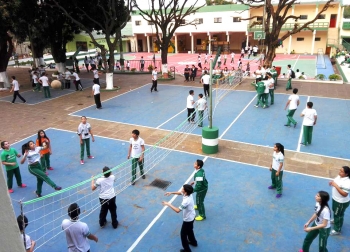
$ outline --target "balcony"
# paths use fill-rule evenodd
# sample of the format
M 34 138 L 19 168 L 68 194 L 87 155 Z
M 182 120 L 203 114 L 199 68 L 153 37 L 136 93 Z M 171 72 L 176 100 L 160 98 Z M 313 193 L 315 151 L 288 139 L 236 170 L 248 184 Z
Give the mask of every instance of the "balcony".
M 325 31 L 329 29 L 329 22 L 316 22 L 309 25 L 310 28 L 315 30 L 318 31 Z M 285 23 L 282 27 L 281 31 L 285 31 L 292 30 L 294 27 L 295 23 L 294 22 L 292 23 Z M 251 23 L 250 25 L 247 26 L 247 28 L 248 32 L 261 31 L 262 29 L 262 25 L 256 25 L 250 28 Z M 305 23 L 302 23 L 298 22 L 298 24 L 302 26 Z M 270 26 L 270 29 L 272 29 L 272 26 Z M 305 30 L 309 30 L 307 29 L 302 29 Z M 349 27 L 350 30 L 350 25 Z M 348 23 L 350 24 L 350 22 Z M 343 26 L 344 28 L 344 25 Z
M 345 30 L 350 30 L 350 22 L 343 22 L 342 29 Z

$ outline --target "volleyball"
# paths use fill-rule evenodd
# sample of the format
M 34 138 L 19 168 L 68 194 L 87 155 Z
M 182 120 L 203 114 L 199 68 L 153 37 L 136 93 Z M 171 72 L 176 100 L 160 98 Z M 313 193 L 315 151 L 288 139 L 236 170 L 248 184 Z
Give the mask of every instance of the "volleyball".
M 60 89 L 61 87 L 61 82 L 57 80 L 55 80 L 51 82 L 51 87 L 54 89 Z

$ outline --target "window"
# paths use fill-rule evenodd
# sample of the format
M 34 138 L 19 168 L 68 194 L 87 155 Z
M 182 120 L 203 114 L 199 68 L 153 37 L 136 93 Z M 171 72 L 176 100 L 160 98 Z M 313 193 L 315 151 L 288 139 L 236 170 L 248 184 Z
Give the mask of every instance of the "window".
M 304 41 L 304 38 L 299 38 L 301 37 L 297 38 L 297 41 Z
M 263 17 L 261 16 L 260 16 L 256 18 L 257 21 L 261 21 L 262 22 L 263 21 Z
M 78 49 L 80 46 L 80 51 L 88 51 L 88 49 L 87 42 L 83 41 L 76 41 L 76 48 Z
M 203 24 L 203 18 L 197 18 L 196 20 L 195 18 L 195 23 L 198 24 Z
M 222 23 L 222 18 L 214 18 L 214 23 Z
M 319 37 L 315 37 L 315 41 L 321 41 L 321 38 Z
M 153 23 L 149 21 L 148 24 L 149 25 L 153 25 Z
M 201 45 L 202 43 L 201 39 L 197 39 L 196 41 L 196 45 Z
M 233 17 L 233 22 L 241 22 L 241 21 L 240 17 Z
M 185 24 L 186 22 L 186 20 L 184 18 L 182 21 L 181 19 L 181 24 Z
M 307 20 L 308 19 L 308 15 L 300 15 L 300 20 Z
M 138 26 L 142 25 L 141 24 L 141 21 L 135 21 L 135 25 Z
M 326 15 L 324 14 L 320 14 L 318 17 L 318 19 L 326 19 Z

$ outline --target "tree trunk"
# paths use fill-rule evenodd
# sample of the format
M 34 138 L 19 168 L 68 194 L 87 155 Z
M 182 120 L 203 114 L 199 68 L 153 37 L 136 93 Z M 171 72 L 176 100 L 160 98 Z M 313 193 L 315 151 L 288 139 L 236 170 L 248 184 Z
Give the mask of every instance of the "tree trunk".
M 273 61 L 276 56 L 275 52 L 276 48 L 277 47 L 272 46 L 268 46 L 268 49 L 265 57 L 264 64 L 269 67 L 272 67 Z
M 14 47 L 12 41 L 12 37 L 10 37 L 7 33 L 6 36 L 1 37 L 0 40 L 0 82 L 2 82 L 4 83 L 4 87 L 6 88 L 10 87 L 10 84 L 7 77 L 6 72 L 9 60 L 11 56 L 14 49 Z
M 164 39 L 164 37 L 161 46 L 161 53 L 162 69 L 161 69 L 163 77 L 166 78 L 168 77 L 168 68 L 167 59 L 168 51 L 167 49 L 169 45 L 170 39 Z

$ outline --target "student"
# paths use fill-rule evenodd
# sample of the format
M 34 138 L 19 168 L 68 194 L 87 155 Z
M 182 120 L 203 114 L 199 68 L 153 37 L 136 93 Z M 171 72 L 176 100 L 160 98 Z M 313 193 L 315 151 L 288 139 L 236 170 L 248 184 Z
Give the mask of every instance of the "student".
M 291 83 L 292 78 L 296 77 L 292 75 L 294 74 L 292 73 L 294 73 L 292 69 L 291 70 L 291 65 L 289 65 L 291 64 L 287 65 L 288 71 L 287 69 L 288 73 L 287 71 L 288 80 L 286 86 L 286 91 L 289 91 L 287 90 L 292 89 L 292 81 Z
M 187 64 L 184 70 L 184 72 L 185 80 L 183 81 L 188 82 L 189 80 L 190 73 L 190 69 Z
M 22 103 L 26 103 L 26 101 L 19 93 L 19 85 L 18 81 L 17 81 L 15 76 L 10 77 L 12 78 L 12 88 L 9 93 L 14 92 L 13 97 L 12 103 L 15 103 L 15 101 L 18 95 L 18 97 L 24 102 Z
M 91 55 L 89 61 L 90 67 L 91 65 L 90 71 L 94 69 L 95 67 L 96 69 L 96 65 L 94 60 Z
M 203 99 L 203 94 L 199 94 L 198 98 L 200 99 L 196 102 L 197 106 L 199 119 L 198 126 L 201 127 L 203 126 L 203 120 L 204 112 L 207 107 L 207 103 L 205 99 Z
M 235 53 L 232 51 L 231 54 L 231 62 L 229 63 L 233 64 L 234 62 Z
M 317 114 L 316 110 L 311 107 L 313 107 L 313 103 L 311 102 L 307 102 L 307 108 L 302 111 L 301 116 L 302 117 L 304 117 L 303 122 L 303 142 L 302 142 L 299 144 L 307 146 L 305 145 L 311 144 L 312 140 L 313 126 L 316 125 L 317 118 Z
M 37 189 L 35 193 L 36 193 L 37 197 L 41 197 L 42 195 L 42 186 L 44 181 L 56 190 L 60 190 L 63 188 L 61 187 L 56 185 L 45 173 L 39 161 L 40 161 L 40 151 L 47 148 L 47 147 L 46 143 L 43 143 L 43 147 L 36 147 L 34 142 L 33 141 L 29 141 L 28 143 L 23 145 L 22 148 L 22 152 L 23 156 L 21 162 L 19 163 L 23 164 L 27 158 L 29 172 L 35 176 L 36 176 L 37 180 Z
M 289 104 L 289 107 L 287 115 L 286 115 L 288 119 L 287 123 L 283 126 L 290 127 L 292 123 L 294 125 L 294 129 L 296 127 L 297 123 L 293 118 L 293 116 L 296 110 L 300 103 L 299 96 L 297 95 L 298 91 L 297 87 L 293 89 L 293 94 L 289 96 L 289 97 L 284 110 L 286 110 Z
M 117 214 L 116 197 L 114 189 L 115 176 L 110 173 L 112 173 L 108 167 L 104 167 L 102 170 L 103 174 L 103 177 L 99 178 L 95 182 L 92 175 L 91 186 L 92 192 L 98 188 L 100 189 L 99 195 L 99 199 L 101 206 L 99 217 L 99 223 L 101 228 L 105 227 L 107 222 L 106 217 L 109 210 L 111 217 L 112 225 L 115 230 L 118 227 Z
M 263 80 L 262 76 L 261 67 L 259 64 L 258 69 L 256 69 L 256 71 L 254 72 L 256 79 L 256 83 L 258 78 L 260 78 L 262 80 Z
M 42 84 L 45 98 L 51 98 L 50 90 L 50 86 L 49 86 L 51 82 L 50 81 L 48 78 L 46 73 L 44 72 L 40 78 L 39 77 L 39 82 Z
M 70 89 L 71 80 L 70 76 L 71 78 L 71 73 L 67 67 L 66 70 L 64 74 L 65 74 L 65 87 L 66 89 Z
M 258 48 L 256 44 L 252 49 L 253 51 L 253 56 L 256 57 L 258 52 Z
M 255 83 L 256 89 L 258 95 L 257 97 L 257 101 L 256 105 L 253 105 L 257 108 L 259 107 L 259 103 L 261 107 L 266 108 L 265 97 L 264 90 L 265 92 L 265 83 L 261 81 L 261 78 L 257 78 Z
M 90 62 L 88 58 L 87 57 L 86 55 L 84 61 L 84 62 L 87 72 L 89 72 L 89 66 Z
M 131 137 L 129 142 L 130 142 L 127 159 L 131 158 L 132 164 L 132 177 L 131 184 L 135 186 L 136 177 L 136 173 L 137 165 L 139 166 L 140 172 L 142 179 L 145 179 L 146 177 L 144 174 L 144 169 L 143 171 L 144 164 L 144 160 L 145 144 L 144 140 L 140 137 L 139 136 L 140 132 L 136 129 L 132 131 L 132 137 Z
M 220 69 L 221 65 L 221 55 L 219 55 L 217 61 L 217 65 Z
M 204 57 L 205 61 L 204 64 L 208 64 L 208 57 L 207 52 Z
M 198 62 L 198 67 L 202 72 L 202 68 L 201 59 L 199 55 Z
M 242 48 L 241 51 L 241 56 L 239 57 L 244 58 L 245 52 L 244 48 Z
M 295 79 L 299 79 L 300 75 L 301 77 L 301 72 L 300 74 L 299 69 L 297 69 L 295 73 Z
M 98 242 L 98 237 L 92 234 L 91 233 L 87 224 L 83 222 L 79 221 L 79 216 L 81 212 L 79 207 L 77 203 L 74 203 L 69 206 L 68 211 L 68 215 L 71 219 L 65 219 L 62 221 L 61 228 L 65 232 L 68 249 L 69 252 L 81 251 L 85 251 L 90 252 L 90 247 L 88 239 L 93 241 Z
M 196 192 L 196 204 L 193 208 L 198 209 L 199 215 L 194 220 L 201 221 L 205 219 L 206 219 L 204 203 L 204 201 L 208 188 L 208 182 L 205 176 L 205 172 L 202 168 L 204 164 L 202 160 L 198 160 L 194 163 L 194 167 L 196 171 L 196 172 L 194 176 L 194 182 L 191 183 L 191 185 L 195 184 L 194 192 Z
M 74 82 L 76 89 L 76 91 L 83 91 L 83 86 L 82 86 L 80 78 L 77 73 L 73 71 L 72 77 L 73 76 L 75 78 Z
M 180 250 L 180 252 L 191 252 L 189 245 L 196 247 L 198 246 L 198 244 L 193 231 L 193 226 L 196 213 L 195 213 L 193 197 L 192 195 L 193 191 L 194 191 L 192 185 L 184 184 L 180 192 L 166 192 L 164 196 L 169 196 L 173 194 L 178 195 L 183 195 L 183 199 L 181 205 L 178 207 L 173 206 L 171 203 L 164 201 L 161 203 L 165 206 L 167 206 L 177 213 L 183 210 L 183 221 L 180 233 L 183 249 Z
M 95 66 L 94 68 L 92 68 L 94 80 L 96 84 L 100 85 L 99 78 L 100 73 L 96 68 Z
M 304 230 L 307 234 L 304 240 L 302 249 L 299 250 L 299 252 L 309 252 L 309 249 L 314 239 L 319 235 L 319 251 L 327 251 L 327 240 L 329 236 L 330 230 L 330 220 L 331 214 L 330 209 L 328 205 L 329 198 L 330 198 L 328 193 L 324 191 L 319 191 L 315 197 L 316 201 L 315 212 L 304 226 Z M 312 223 L 311 227 L 308 226 Z
M 152 81 L 151 94 L 153 90 L 157 92 L 158 92 L 157 87 L 157 79 L 158 71 L 157 73 L 157 68 L 156 66 L 152 72 Z
M 78 127 L 77 134 L 79 135 L 80 143 L 80 148 L 81 152 L 80 153 L 81 165 L 84 165 L 84 149 L 86 144 L 86 150 L 88 159 L 94 159 L 94 155 L 93 157 L 90 153 L 90 135 L 93 143 L 95 141 L 94 136 L 92 131 L 91 126 L 88 122 L 87 124 L 87 120 L 86 116 L 82 116 L 81 118 L 81 122 Z
M 191 90 L 190 89 L 189 94 L 187 97 L 187 118 L 188 122 L 195 123 L 194 119 L 195 119 L 194 99 L 193 96 L 194 98 L 194 92 L 195 91 Z
M 15 149 L 11 147 L 8 141 L 2 141 L 1 143 L 1 147 L 3 150 L 1 154 L 1 161 L 5 168 L 7 176 L 7 182 L 8 190 L 9 194 L 14 192 L 12 188 L 13 184 L 13 176 L 15 176 L 18 187 L 23 188 L 27 187 L 26 186 L 26 185 L 22 183 L 22 180 L 20 171 L 18 163 L 16 158 L 22 156 Z
M 224 54 L 224 64 L 226 67 L 227 55 L 227 54 Z
M 140 71 L 144 71 L 144 67 L 145 61 L 143 58 L 143 56 L 141 56 L 140 63 Z
M 268 79 L 267 79 L 269 83 L 268 88 L 269 86 L 269 93 L 271 100 L 270 106 L 271 105 L 275 104 L 274 103 L 274 88 L 275 90 L 274 83 L 274 79 L 272 78 L 272 74 L 269 72 L 266 73 Z
M 268 107 L 269 107 L 268 104 L 269 93 L 269 89 L 270 81 L 266 80 L 262 80 L 262 81 L 264 84 L 265 88 L 264 92 L 265 106 Z
M 270 189 L 276 189 L 277 193 L 275 198 L 279 198 L 282 196 L 283 186 L 282 177 L 283 179 L 284 161 L 284 147 L 281 143 L 277 143 L 274 145 L 274 149 L 272 161 L 270 168 L 271 174 L 271 178 L 272 184 L 267 188 Z
M 48 148 L 46 148 L 40 151 L 41 159 L 40 157 L 40 162 L 44 172 L 48 175 L 47 170 L 53 170 L 53 167 L 51 167 L 50 162 L 50 157 L 52 154 L 52 152 L 50 140 L 46 135 L 46 134 L 43 130 L 39 130 L 37 135 L 36 146 L 41 147 L 43 147 L 44 142 Z
M 240 69 L 241 69 L 242 65 L 242 63 L 241 58 L 240 58 L 237 64 L 237 68 Z
M 248 52 L 248 60 L 250 58 L 252 51 L 249 47 Z
M 276 90 L 277 83 L 277 80 L 278 74 L 274 65 L 271 70 L 270 68 L 270 73 L 271 73 L 274 80 L 274 85 Z
M 33 88 L 34 93 L 36 91 L 41 92 L 41 87 L 39 82 L 38 81 L 38 74 L 35 70 L 32 75 L 32 79 L 34 84 L 34 90 Z
M 195 79 L 195 78 L 197 74 L 197 69 L 193 64 L 192 67 L 190 71 L 191 71 L 191 76 L 190 78 L 194 83 Z
M 340 235 L 342 229 L 344 218 L 344 214 L 350 203 L 350 199 L 349 195 L 350 189 L 350 169 L 347 165 L 340 168 L 339 175 L 333 180 L 328 183 L 332 188 L 332 208 L 334 215 L 334 225 L 333 229 L 329 235 Z
M 307 78 L 307 77 L 303 71 L 301 74 L 301 77 L 306 80 Z
M 94 83 L 92 87 L 92 95 L 94 96 L 94 100 L 96 105 L 96 109 L 102 109 L 102 107 L 100 97 L 100 85 L 96 83 L 98 82 L 95 80 L 93 80 Z
M 130 69 L 130 63 L 131 62 L 127 61 L 127 71 L 131 70 Z
M 25 251 L 28 252 L 33 252 L 35 247 L 36 243 L 35 241 L 31 239 L 31 237 L 24 232 L 25 228 L 27 227 L 29 222 L 28 221 L 27 217 L 24 215 L 19 215 L 17 218 L 17 224 L 18 224 L 21 235 L 21 241 L 25 241 Z
M 209 97 L 210 94 L 209 93 L 210 76 L 207 71 L 204 71 L 204 74 L 201 79 L 201 83 L 203 84 L 204 95 L 207 97 Z

